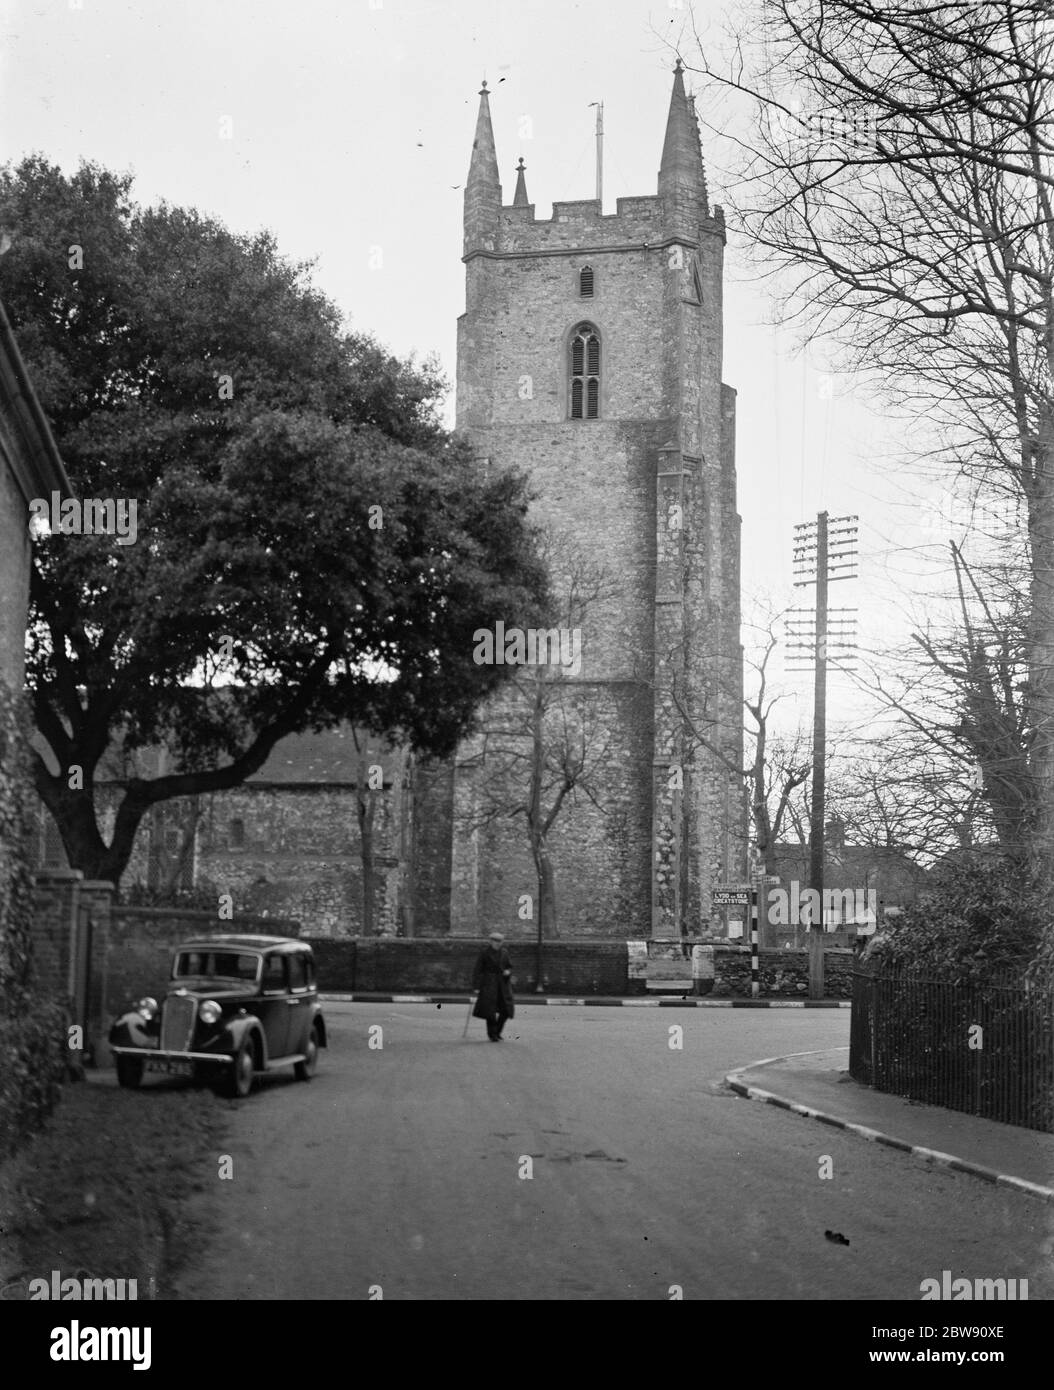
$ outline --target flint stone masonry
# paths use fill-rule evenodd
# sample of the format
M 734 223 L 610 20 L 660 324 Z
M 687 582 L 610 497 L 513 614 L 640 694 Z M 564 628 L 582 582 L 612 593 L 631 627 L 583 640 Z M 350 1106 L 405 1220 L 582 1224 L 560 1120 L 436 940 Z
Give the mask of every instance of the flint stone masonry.
M 760 997 L 808 997 L 808 950 L 793 948 L 789 950 L 763 949 L 759 951 Z M 749 997 L 751 993 L 751 959 L 749 947 L 715 946 L 715 979 L 712 997 Z M 824 950 L 824 997 L 830 999 L 850 999 L 852 994 L 851 974 L 856 953 L 850 949 L 828 948 Z
M 734 392 L 721 384 L 723 217 L 708 202 L 698 128 L 679 68 L 674 79 L 656 196 L 620 198 L 614 215 L 592 200 L 555 203 L 551 220 L 538 219 L 521 181 L 514 206 L 504 206 L 486 91 L 481 97 L 465 199 L 466 311 L 458 323 L 457 424 L 494 472 L 510 465 L 528 472 L 536 495 L 534 518 L 612 586 L 582 617 L 582 673 L 568 684 L 567 707 L 580 724 L 592 722 L 595 802 L 583 794 L 561 814 L 549 837 L 563 936 L 674 935 L 706 918 L 712 884 L 741 878 L 746 843 L 741 797 L 728 794 L 728 767 L 741 765 L 741 653 L 739 645 L 739 538 L 734 465 Z M 481 932 L 496 919 L 504 928 L 520 894 L 538 894 L 523 821 L 485 816 L 488 803 L 525 799 L 509 768 L 467 765 L 480 746 L 469 744 L 457 770 L 450 920 L 453 932 Z M 599 419 L 570 419 L 569 342 L 582 321 L 595 326 L 600 338 Z M 688 734 L 703 724 L 720 732 L 720 758 Z M 508 725 L 508 703 L 499 696 L 489 716 L 495 725 Z M 580 297 L 580 271 L 593 271 L 593 295 Z M 675 765 L 684 785 L 668 785 Z

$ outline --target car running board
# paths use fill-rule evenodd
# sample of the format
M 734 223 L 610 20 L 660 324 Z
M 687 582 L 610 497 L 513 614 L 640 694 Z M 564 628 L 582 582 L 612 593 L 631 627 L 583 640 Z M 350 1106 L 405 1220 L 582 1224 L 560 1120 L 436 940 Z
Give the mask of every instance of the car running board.
M 266 1071 L 276 1070 L 282 1067 L 307 1060 L 306 1054 L 289 1054 L 289 1055 L 277 1058 L 273 1058 L 268 1060 L 264 1069 Z

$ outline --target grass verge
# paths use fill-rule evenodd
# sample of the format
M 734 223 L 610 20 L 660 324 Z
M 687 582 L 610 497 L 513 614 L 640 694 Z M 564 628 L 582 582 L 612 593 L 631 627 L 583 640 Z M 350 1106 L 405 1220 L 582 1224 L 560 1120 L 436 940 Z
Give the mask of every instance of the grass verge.
M 226 1124 L 226 1105 L 207 1090 L 154 1084 L 138 1092 L 119 1090 L 110 1072 L 94 1073 L 86 1083 L 65 1085 L 60 1102 L 44 1129 L 0 1167 L 0 1299 L 26 1299 L 29 1280 L 51 1276 L 136 1279 L 138 1298 L 163 1297 L 190 1249 L 194 1231 L 185 1210 L 188 1195 L 205 1189 L 206 1160 L 216 1155 Z

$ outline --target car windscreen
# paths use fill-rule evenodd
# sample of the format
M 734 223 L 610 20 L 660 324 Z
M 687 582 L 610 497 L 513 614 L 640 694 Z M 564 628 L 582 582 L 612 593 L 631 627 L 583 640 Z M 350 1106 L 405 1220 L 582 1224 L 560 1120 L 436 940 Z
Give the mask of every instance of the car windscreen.
M 178 952 L 174 962 L 172 978 L 177 979 L 191 977 L 220 978 L 255 982 L 259 969 L 260 959 L 258 955 L 224 950 L 194 949 Z

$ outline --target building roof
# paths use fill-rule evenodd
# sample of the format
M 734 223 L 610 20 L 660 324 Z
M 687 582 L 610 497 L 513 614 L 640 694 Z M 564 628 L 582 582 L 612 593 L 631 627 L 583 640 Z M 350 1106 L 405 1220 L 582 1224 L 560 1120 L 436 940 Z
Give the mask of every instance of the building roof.
M 836 848 L 828 843 L 825 848 L 824 875 L 827 886 L 861 887 L 868 876 L 874 876 L 875 872 L 904 876 L 920 882 L 927 877 L 927 872 L 904 851 L 893 847 L 849 845 Z M 773 856 L 784 878 L 788 868 L 802 866 L 802 877 L 806 876 L 810 854 L 809 845 L 778 841 L 773 848 Z
M 335 729 L 287 736 L 278 742 L 264 765 L 241 785 L 249 788 L 342 786 L 353 787 L 358 784 L 359 758 L 351 725 L 343 724 Z M 137 750 L 129 758 L 116 742 L 108 750 L 100 764 L 96 778 L 98 784 L 121 784 L 134 777 L 154 778 L 176 770 L 163 749 L 153 746 Z M 384 785 L 388 787 L 399 773 L 400 749 L 371 734 L 369 763 L 381 765 Z M 39 733 L 34 733 L 32 743 L 52 770 L 55 760 L 50 748 Z M 360 744 L 366 736 L 359 730 Z

